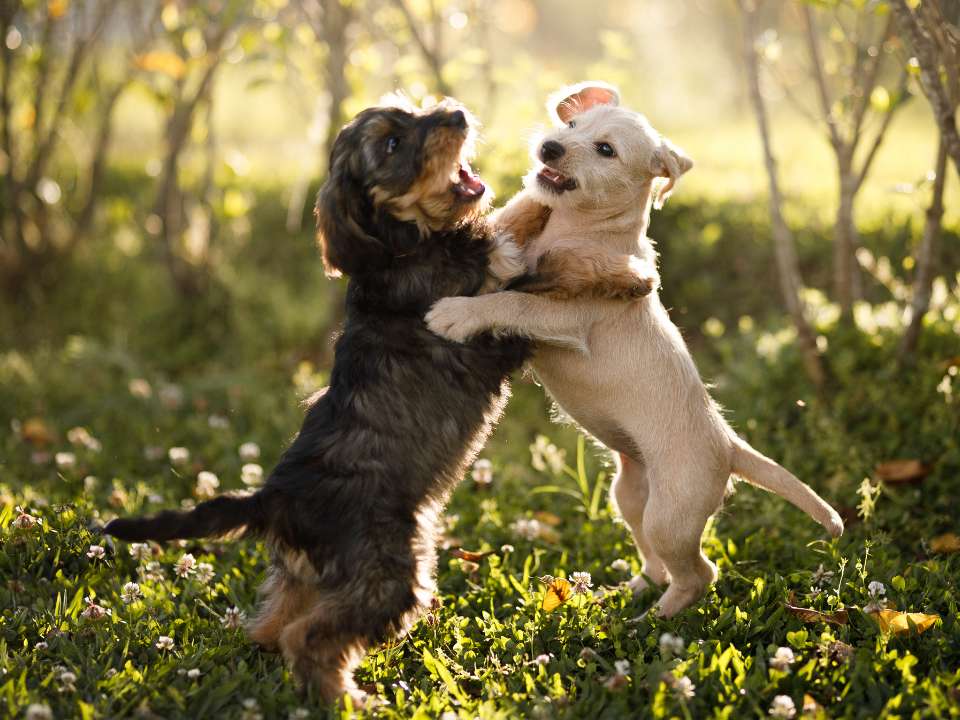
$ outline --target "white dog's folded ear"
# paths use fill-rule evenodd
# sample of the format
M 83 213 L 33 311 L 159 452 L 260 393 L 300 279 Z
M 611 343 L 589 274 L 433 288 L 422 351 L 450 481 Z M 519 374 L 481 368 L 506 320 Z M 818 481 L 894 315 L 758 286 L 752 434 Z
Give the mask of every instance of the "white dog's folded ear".
M 661 209 L 664 203 L 671 193 L 678 179 L 693 167 L 693 161 L 681 150 L 668 140 L 663 139 L 659 147 L 654 151 L 651 161 L 651 171 L 654 176 L 665 178 L 656 191 L 654 205 L 655 209 Z
M 598 105 L 619 105 L 619 92 L 615 87 L 601 81 L 587 81 L 565 87 L 550 95 L 547 102 L 547 109 L 555 123 L 560 126 L 568 124 L 572 118 Z

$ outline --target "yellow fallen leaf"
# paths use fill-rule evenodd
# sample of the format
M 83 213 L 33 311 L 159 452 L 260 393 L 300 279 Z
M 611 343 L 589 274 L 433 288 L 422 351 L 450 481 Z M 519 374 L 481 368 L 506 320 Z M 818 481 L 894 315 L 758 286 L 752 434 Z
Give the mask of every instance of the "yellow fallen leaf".
M 890 633 L 898 635 L 911 633 L 915 627 L 917 633 L 922 633 L 940 621 L 940 616 L 935 614 L 911 613 L 906 613 L 890 609 L 884 609 L 868 613 L 876 618 L 883 633 Z
M 842 609 L 832 612 L 822 612 L 809 608 L 805 608 L 786 603 L 785 606 L 788 611 L 806 623 L 815 623 L 822 622 L 839 625 L 846 625 L 849 621 L 847 609 Z
M 952 532 L 937 536 L 931 539 L 930 543 L 930 547 L 933 552 L 945 554 L 951 553 L 960 552 L 960 536 Z
M 875 467 L 876 475 L 882 480 L 889 483 L 904 483 L 922 480 L 929 472 L 930 468 L 919 460 L 913 459 L 898 459 L 880 463 Z
M 165 51 L 152 51 L 136 57 L 135 62 L 138 67 L 149 72 L 157 72 L 168 76 L 174 79 L 179 79 L 186 73 L 186 65 L 183 59 L 174 53 Z
M 569 600 L 572 595 L 572 587 L 568 580 L 561 578 L 555 578 L 548 576 L 539 579 L 547 586 L 542 605 L 542 609 L 547 612 L 551 612 L 564 603 Z

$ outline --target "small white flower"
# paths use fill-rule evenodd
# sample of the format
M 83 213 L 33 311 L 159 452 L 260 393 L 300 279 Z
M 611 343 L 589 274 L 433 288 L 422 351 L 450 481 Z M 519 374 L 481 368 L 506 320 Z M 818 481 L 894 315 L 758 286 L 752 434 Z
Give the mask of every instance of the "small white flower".
M 778 647 L 773 657 L 770 658 L 769 663 L 770 666 L 782 672 L 790 672 L 790 666 L 796 662 L 795 656 L 792 650 L 787 647 Z
M 172 637 L 160 635 L 158 639 L 154 646 L 159 650 L 164 651 L 172 650 L 175 644 Z
M 162 582 L 165 578 L 165 573 L 158 561 L 150 561 L 140 568 L 141 577 L 144 581 L 151 582 Z
M 244 709 L 243 713 L 241 715 L 241 720 L 262 720 L 262 714 L 260 710 L 258 702 L 253 698 L 247 698 L 242 701 L 242 705 Z
M 261 451 L 259 445 L 251 440 L 240 445 L 238 451 L 240 459 L 244 462 L 253 462 L 259 459 Z
M 511 524 L 511 529 L 514 534 L 524 539 L 531 541 L 536 540 L 540 535 L 542 531 L 541 523 L 538 520 L 530 518 L 519 518 Z
M 673 686 L 676 694 L 680 697 L 686 699 L 692 699 L 695 695 L 695 686 L 688 676 L 683 676 L 676 680 Z
M 683 637 L 667 632 L 661 635 L 659 639 L 659 645 L 660 653 L 667 659 L 675 656 L 679 657 L 685 653 L 686 647 Z
M 59 691 L 63 693 L 68 692 L 74 692 L 76 689 L 75 684 L 77 680 L 77 676 L 75 673 L 68 671 L 61 671 L 58 678 L 60 684 Z
M 128 389 L 131 395 L 137 398 L 146 399 L 152 396 L 152 388 L 149 382 L 142 378 L 134 378 L 129 381 L 128 385 Z
M 109 668 L 104 675 L 105 679 L 110 679 L 114 677 L 118 674 L 118 672 L 116 668 Z
M 68 470 L 73 469 L 76 465 L 76 457 L 74 453 L 70 452 L 57 452 L 55 455 L 55 462 L 59 470 Z
M 139 599 L 142 595 L 142 594 L 139 584 L 135 582 L 128 582 L 123 585 L 121 595 L 121 600 L 126 604 L 131 604 Z
M 886 596 L 886 589 L 884 583 L 877 581 L 871 581 L 868 585 L 868 592 L 871 598 L 876 599 Z
M 629 675 L 631 670 L 631 664 L 627 659 L 622 659 L 614 662 L 614 666 L 616 674 L 625 675 Z
M 110 611 L 97 603 L 89 596 L 84 599 L 88 606 L 81 612 L 81 616 L 86 619 L 93 621 L 99 620 L 106 616 L 110 616 Z
M 99 560 L 104 559 L 106 554 L 104 546 L 96 545 L 91 544 L 86 554 L 88 558 Z
M 195 578 L 199 583 L 206 585 L 215 577 L 214 567 L 210 563 L 202 562 L 197 564 Z
M 184 447 L 171 447 L 167 452 L 170 463 L 175 466 L 182 466 L 188 464 L 190 457 L 190 451 Z
M 49 646 L 46 641 L 38 641 L 34 646 L 35 650 L 40 651 L 48 650 Z
M 474 463 L 471 475 L 473 480 L 477 485 L 488 486 L 493 483 L 493 468 L 491 460 L 485 459 L 479 459 Z
M 228 629 L 236 629 L 242 626 L 243 621 L 245 617 L 244 613 L 237 607 L 227 608 L 221 620 L 222 626 Z
M 207 471 L 198 472 L 195 490 L 195 495 L 201 499 L 208 499 L 214 497 L 220 485 L 220 481 L 214 473 Z
M 211 429 L 228 429 L 230 424 L 228 418 L 221 415 L 211 414 L 208 418 L 208 424 Z
M 193 668 L 187 671 L 186 676 L 190 679 L 195 679 L 200 677 L 202 673 L 198 668 Z
M 631 569 L 630 563 L 626 560 L 621 558 L 613 561 L 610 566 L 612 570 L 622 573 L 629 573 Z
M 28 706 L 23 720 L 53 720 L 54 716 L 52 711 L 48 705 L 39 703 L 35 703 Z
M 770 706 L 769 713 L 772 717 L 783 718 L 793 718 L 796 714 L 796 708 L 793 699 L 786 695 L 777 695 Z
M 151 551 L 150 546 L 146 543 L 132 543 L 129 547 L 128 551 L 131 557 L 138 561 L 143 561 L 151 556 Z
M 514 546 L 510 544 L 503 544 L 500 549 L 503 554 L 513 553 L 515 550 Z
M 196 568 L 196 561 L 193 555 L 189 553 L 184 553 L 174 565 L 174 571 L 177 576 L 181 578 L 185 578 L 194 573 Z
M 539 654 L 534 660 L 535 664 L 543 666 L 548 664 L 553 657 L 549 654 Z
M 587 572 L 573 572 L 570 579 L 572 584 L 572 590 L 574 594 L 587 594 L 590 587 L 592 587 L 592 581 L 591 574 Z
M 256 487 L 262 484 L 263 478 L 263 470 L 262 466 L 256 463 L 245 463 L 241 468 L 241 479 L 244 484 L 251 487 Z
M 99 484 L 98 478 L 92 475 L 88 475 L 83 479 L 84 491 L 87 493 L 91 493 L 95 491 Z
M 305 708 L 296 708 L 290 711 L 288 715 L 288 720 L 305 720 L 310 717 L 310 711 Z
M 18 513 L 17 517 L 11 522 L 14 528 L 22 530 L 31 529 L 38 524 L 38 519 L 25 511 L 21 508 L 16 508 Z

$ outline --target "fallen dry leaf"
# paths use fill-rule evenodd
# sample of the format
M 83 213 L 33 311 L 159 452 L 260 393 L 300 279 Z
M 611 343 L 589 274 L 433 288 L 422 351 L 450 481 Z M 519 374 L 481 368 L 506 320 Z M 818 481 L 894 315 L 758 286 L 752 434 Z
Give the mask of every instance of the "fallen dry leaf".
M 44 446 L 50 444 L 53 439 L 53 435 L 43 420 L 39 418 L 30 418 L 24 421 L 22 428 L 21 435 L 24 440 L 36 446 Z
M 542 523 L 552 527 L 558 527 L 562 521 L 560 517 L 552 513 L 545 511 L 538 511 L 533 513 L 533 517 Z
M 571 584 L 568 580 L 561 578 L 554 578 L 550 576 L 544 576 L 539 580 L 546 585 L 546 590 L 542 604 L 542 609 L 547 612 L 550 612 L 569 600 L 572 595 L 572 588 Z
M 813 623 L 822 622 L 839 625 L 847 625 L 849 620 L 847 610 L 843 609 L 829 613 L 819 611 L 809 608 L 799 607 L 785 602 L 785 606 L 788 611 L 806 623 Z
M 915 630 L 918 633 L 922 633 L 940 621 L 940 616 L 935 614 L 913 613 L 906 613 L 891 609 L 884 609 L 868 613 L 877 620 L 883 633 L 891 633 L 897 635 L 909 634 Z
M 911 459 L 898 459 L 880 463 L 876 466 L 875 471 L 878 478 L 888 483 L 907 483 L 920 481 L 929 474 L 931 468 L 919 460 Z
M 930 542 L 930 547 L 933 552 L 945 554 L 960 552 L 960 537 L 955 533 L 950 532 L 932 538 Z
M 453 557 L 472 562 L 478 562 L 494 553 L 492 551 L 480 552 L 469 551 L 462 548 L 455 548 L 450 551 Z

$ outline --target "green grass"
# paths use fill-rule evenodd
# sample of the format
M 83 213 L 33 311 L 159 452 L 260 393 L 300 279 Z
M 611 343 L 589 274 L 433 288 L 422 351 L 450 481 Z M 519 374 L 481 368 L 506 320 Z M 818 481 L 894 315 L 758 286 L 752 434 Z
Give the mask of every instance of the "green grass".
M 891 337 L 830 334 L 842 389 L 827 401 L 816 400 L 798 377 L 796 359 L 786 347 L 775 364 L 755 352 L 760 332 L 716 340 L 716 366 L 738 359 L 713 376 L 737 426 L 848 512 L 862 500 L 856 490 L 878 460 L 918 456 L 933 467 L 921 485 L 882 487 L 875 509 L 835 543 L 825 540 L 818 526 L 779 499 L 742 485 L 706 531 L 705 550 L 720 566 L 720 580 L 701 602 L 669 621 L 641 616 L 657 593 L 634 597 L 620 586 L 640 566 L 627 532 L 607 508 L 608 468 L 567 429 L 547 426 L 546 405 L 537 387 L 523 382 L 485 456 L 494 462 L 494 483 L 486 490 L 467 479 L 452 500 L 438 575 L 441 607 L 419 623 L 408 636 L 376 649 L 364 662 L 357 679 L 383 699 L 376 717 L 465 717 L 766 717 L 776 695 L 789 695 L 799 710 L 808 694 L 832 717 L 957 717 L 960 685 L 956 582 L 959 556 L 933 554 L 928 541 L 937 534 L 958 529 L 953 498 L 960 466 L 960 413 L 936 387 L 945 375 L 943 360 L 960 352 L 955 335 L 934 329 L 921 367 L 903 376 L 890 376 Z M 297 399 L 324 379 L 308 367 L 193 370 L 171 387 L 169 377 L 114 348 L 76 337 L 57 349 L 5 353 L 0 360 L 0 399 L 17 420 L 0 435 L 0 503 L 0 716 L 23 717 L 32 702 L 48 705 L 56 717 L 273 718 L 327 715 L 313 698 L 300 696 L 278 657 L 258 652 L 226 619 L 232 607 L 251 613 L 267 561 L 261 544 L 189 542 L 151 548 L 149 558 L 133 558 L 130 546 L 98 536 L 94 526 L 116 513 L 173 506 L 193 497 L 198 471 L 213 471 L 224 489 L 242 487 L 239 445 L 253 440 L 263 449 L 259 463 L 268 470 L 298 423 Z M 868 583 L 882 581 L 892 608 L 939 614 L 943 621 L 920 635 L 886 637 L 861 609 L 871 601 Z M 541 575 L 564 577 L 588 571 L 600 596 L 580 596 L 551 613 L 543 612 Z M 788 601 L 823 610 L 849 607 L 849 625 L 806 624 L 784 609 Z M 564 468 L 533 461 L 529 447 L 546 428 L 566 453 Z M 177 577 L 174 566 L 187 552 L 212 567 L 213 578 Z M 791 648 L 796 662 L 784 673 L 769 663 L 779 647 Z M 449 547 L 492 553 L 475 565 L 452 557 Z M 539 517 L 542 533 L 531 541 L 515 523 Z M 188 447 L 190 461 L 174 466 L 166 455 L 169 447 Z M 143 376 L 150 384 L 150 398 L 132 395 L 130 381 Z M 143 595 L 128 605 L 120 596 L 126 583 L 137 582 Z M 91 602 L 110 611 L 98 620 L 83 617 Z M 70 428 L 84 426 L 100 444 L 89 442 Z M 815 590 L 817 568 L 833 574 Z M 695 687 L 688 698 L 679 691 L 685 676 Z M 90 557 L 90 545 L 104 545 L 104 557 Z M 665 632 L 683 638 L 671 651 Z M 157 647 L 162 635 L 173 639 L 172 648 Z M 614 682 L 618 660 L 630 664 Z M 19 520 L 20 506 L 38 522 Z

